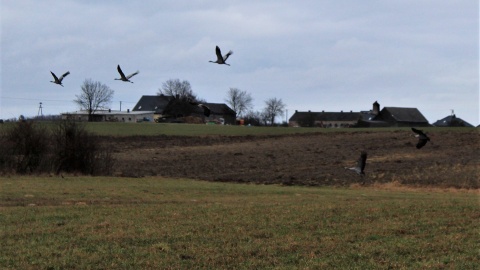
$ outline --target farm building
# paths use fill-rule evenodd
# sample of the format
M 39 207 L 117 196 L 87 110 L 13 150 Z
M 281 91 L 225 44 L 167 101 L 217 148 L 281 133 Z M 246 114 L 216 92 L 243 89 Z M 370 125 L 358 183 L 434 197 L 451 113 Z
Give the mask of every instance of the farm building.
M 375 102 L 373 105 L 372 115 L 376 115 L 369 120 L 363 120 L 359 121 L 359 126 L 366 127 L 402 127 L 425 126 L 430 126 L 427 119 L 421 113 L 417 108 L 391 107 L 385 107 L 381 110 L 378 102 Z
M 143 95 L 139 100 L 135 106 L 134 106 L 132 111 L 136 112 L 139 111 L 139 112 L 144 111 L 154 111 L 155 117 L 155 119 L 160 118 L 163 116 L 163 112 L 172 101 L 176 98 L 172 96 L 158 95 Z
M 204 115 L 204 110 L 198 106 L 192 105 L 188 102 L 180 100 L 174 100 L 164 109 L 164 115 L 168 116 L 174 119 L 180 119 L 186 117 L 193 117 L 202 119 L 205 122 L 214 122 L 218 123 L 234 125 L 236 118 L 236 113 L 229 107 L 223 103 L 210 103 L 206 102 L 201 104 L 206 105 L 210 110 L 210 114 L 208 117 Z
M 289 126 L 297 127 L 350 127 L 356 124 L 362 117 L 361 112 L 324 112 L 326 111 L 318 112 L 310 112 L 312 111 L 302 112 L 296 111 L 289 120 Z
M 209 120 L 213 119 L 215 121 L 222 121 L 223 118 L 223 124 L 235 125 L 236 121 L 236 112 L 232 110 L 229 106 L 223 103 L 205 103 L 205 105 L 209 107 L 211 111 L 211 116 L 210 114 Z
M 433 126 L 440 127 L 474 127 L 474 126 L 460 118 L 459 118 L 455 116 L 457 115 L 453 114 L 449 116 L 448 116 L 433 123 Z
M 129 110 L 125 111 L 101 110 L 95 112 L 92 116 L 92 121 L 97 122 L 131 122 L 133 123 L 147 121 L 153 121 L 154 111 L 146 111 L 134 112 Z M 62 119 L 71 119 L 79 121 L 88 121 L 88 111 L 76 111 L 74 112 L 62 113 Z
M 154 111 L 154 119 L 157 121 L 170 121 L 172 122 L 181 121 L 187 117 L 191 117 L 200 119 L 204 122 L 213 122 L 229 124 L 235 124 L 236 114 L 230 107 L 223 103 L 202 103 L 210 108 L 211 113 L 208 117 L 204 116 L 202 108 L 192 105 L 187 101 L 170 96 L 157 95 L 155 96 L 142 96 L 134 107 L 133 111 L 137 112 L 142 111 Z
M 289 126 L 316 127 L 351 127 L 355 126 L 368 127 L 391 127 L 414 126 L 429 126 L 427 119 L 423 116 L 417 108 L 385 107 L 380 111 L 380 105 L 376 100 L 373 104 L 372 110 L 357 112 L 323 112 L 325 111 L 319 112 L 300 112 L 296 111 L 289 120 Z

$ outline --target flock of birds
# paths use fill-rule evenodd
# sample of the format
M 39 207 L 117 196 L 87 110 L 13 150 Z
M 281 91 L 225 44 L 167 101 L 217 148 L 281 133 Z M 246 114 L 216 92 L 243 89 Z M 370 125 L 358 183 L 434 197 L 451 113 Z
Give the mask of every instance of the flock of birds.
M 367 152 L 362 150 L 360 156 L 355 167 L 345 167 L 345 168 L 353 171 L 362 176 L 366 175 L 365 174 L 365 169 L 367 158 Z M 415 148 L 419 149 L 426 145 L 426 143 L 431 139 L 421 130 L 411 128 L 415 134 L 414 136 L 418 138 L 418 142 Z M 215 51 L 217 57 L 217 61 L 209 61 L 209 62 L 218 64 L 222 64 L 230 66 L 226 61 L 233 52 L 231 50 L 223 56 L 221 50 L 217 45 Z M 120 65 L 117 65 L 117 70 L 120 75 L 120 78 L 115 78 L 115 80 L 121 80 L 121 81 L 133 83 L 130 79 L 139 73 L 139 70 L 133 73 L 126 76 L 121 69 Z M 191 105 L 199 107 L 203 109 L 204 114 L 207 118 L 212 113 L 210 108 L 204 104 L 199 103 L 195 102 L 190 102 Z M 68 71 L 59 77 L 57 77 L 52 71 L 51 73 L 54 79 L 53 83 L 63 86 L 62 82 L 65 77 L 71 73 Z
M 361 151 L 360 157 L 357 161 L 357 165 L 354 167 L 345 167 L 345 169 L 347 169 L 351 170 L 362 176 L 366 175 L 364 171 L 365 169 L 367 158 L 367 152 L 365 151 Z M 418 138 L 418 141 L 415 148 L 420 149 L 428 143 L 426 142 L 430 141 L 430 138 L 422 130 L 416 129 L 412 127 L 411 130 L 415 133 L 414 136 Z
M 230 66 L 230 64 L 226 63 L 226 61 L 229 57 L 234 52 L 230 50 L 228 53 L 223 56 L 222 55 L 220 48 L 216 45 L 215 52 L 217 57 L 217 61 L 208 61 L 210 62 L 218 64 L 222 64 Z M 120 76 L 120 78 L 115 78 L 115 80 L 120 80 L 124 82 L 128 82 L 133 83 L 133 82 L 129 80 L 134 76 L 140 73 L 139 72 L 138 70 L 135 72 L 126 76 L 119 65 L 117 65 L 117 70 Z M 68 71 L 60 76 L 61 77 L 57 77 L 56 74 L 51 71 L 50 72 L 52 76 L 53 76 L 54 80 L 49 82 L 51 82 L 57 84 L 63 87 L 63 86 L 62 82 L 65 77 L 71 73 Z M 194 102 L 190 102 L 190 104 L 202 108 L 205 116 L 209 118 L 211 111 L 209 107 L 203 104 L 201 104 Z

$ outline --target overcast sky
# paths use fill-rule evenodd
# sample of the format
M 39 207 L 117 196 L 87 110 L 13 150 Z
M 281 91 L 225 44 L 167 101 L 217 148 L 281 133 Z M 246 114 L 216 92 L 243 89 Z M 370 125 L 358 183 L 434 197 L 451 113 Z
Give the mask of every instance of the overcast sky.
M 79 110 L 73 102 L 84 80 L 91 79 L 107 85 L 115 91 L 111 109 L 118 110 L 122 100 L 122 110 L 131 109 L 142 95 L 155 95 L 165 80 L 176 79 L 189 81 L 195 94 L 211 103 L 224 103 L 228 89 L 234 87 L 249 92 L 254 100 L 254 110 L 259 111 L 264 108 L 264 101 L 270 98 L 280 98 L 287 106 L 288 118 L 296 111 L 358 111 L 371 109 L 373 102 L 378 101 L 381 107 L 416 107 L 432 123 L 451 114 L 452 108 L 457 116 L 474 125 L 479 125 L 479 2 L 475 0 L 377 0 L 313 0 L 309 1 L 255 0 L 221 1 L 180 0 L 174 1 L 148 0 L 139 1 L 107 0 L 1 0 L 1 86 L 0 119 L 38 115 L 39 101 L 43 103 L 43 115 Z M 207 61 L 215 59 L 216 44 L 226 53 L 229 49 L 235 52 L 227 61 L 231 66 L 212 64 Z M 117 63 L 127 75 L 139 69 L 139 74 L 132 78 L 133 84 L 118 81 Z M 63 80 L 64 87 L 51 83 L 50 70 L 59 75 L 67 71 L 72 73 Z

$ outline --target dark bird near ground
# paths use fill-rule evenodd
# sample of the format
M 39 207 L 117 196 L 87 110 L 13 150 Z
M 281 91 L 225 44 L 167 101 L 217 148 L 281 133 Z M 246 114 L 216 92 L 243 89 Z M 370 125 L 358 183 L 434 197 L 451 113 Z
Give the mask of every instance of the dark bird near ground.
M 120 80 L 125 82 L 129 82 L 134 83 L 129 80 L 129 79 L 134 76 L 138 74 L 140 72 L 138 71 L 137 71 L 127 76 L 126 77 L 118 64 L 117 66 L 117 70 L 120 75 L 120 78 L 115 78 L 115 80 Z
M 71 73 L 68 71 L 58 78 L 54 73 L 50 71 L 53 77 L 54 77 L 54 81 L 50 81 L 50 82 L 61 85 L 63 88 L 62 82 L 64 78 L 65 77 Z
M 367 153 L 364 151 L 362 151 L 360 157 L 357 162 L 357 166 L 353 167 L 345 167 L 345 169 L 353 170 L 354 171 L 358 174 L 362 176 L 366 175 L 365 174 L 364 171 L 366 164 L 367 157 Z
M 217 45 L 216 47 L 216 51 L 217 59 L 216 61 L 208 61 L 210 62 L 220 64 L 224 64 L 230 66 L 230 65 L 225 62 L 228 58 L 229 56 L 233 54 L 233 50 L 232 52 L 231 50 L 224 56 L 223 57 L 220 49 Z
M 207 117 L 209 117 L 211 112 L 210 108 L 207 106 L 203 104 L 194 102 L 190 102 L 191 105 L 197 106 L 203 109 L 204 115 Z
M 430 141 L 430 138 L 421 130 L 416 129 L 412 127 L 413 128 L 411 128 L 414 133 L 417 133 L 414 136 L 418 138 L 419 140 L 416 146 L 417 149 L 419 149 L 426 145 L 427 142 Z

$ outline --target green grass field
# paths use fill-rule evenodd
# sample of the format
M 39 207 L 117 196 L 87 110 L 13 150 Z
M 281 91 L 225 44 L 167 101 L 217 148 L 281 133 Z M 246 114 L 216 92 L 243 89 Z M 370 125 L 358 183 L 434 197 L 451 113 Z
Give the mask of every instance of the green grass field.
M 155 123 L 129 123 L 107 122 L 93 122 L 89 123 L 82 123 L 89 132 L 104 136 L 144 136 L 167 135 L 192 136 L 215 135 L 235 136 L 256 135 L 279 135 L 305 133 L 328 132 L 353 132 L 366 131 L 370 132 L 393 131 L 401 130 L 410 131 L 410 128 L 315 128 L 293 127 L 268 127 L 217 125 L 187 124 Z M 475 128 L 441 128 L 429 127 L 421 129 L 427 132 L 443 132 L 447 131 L 464 132 L 469 132 L 479 130 Z M 50 122 L 37 122 L 48 128 L 53 128 L 56 123 Z M 0 130 L 5 130 L 12 126 L 12 123 L 6 123 L 0 126 Z
M 145 178 L 102 178 L 68 176 L 64 179 L 59 177 L 0 177 L 0 215 L 2 247 L 0 253 L 0 269 L 257 269 L 429 269 L 474 269 L 480 265 L 478 221 L 480 217 L 478 192 L 407 189 L 390 190 L 371 188 L 314 188 L 215 183 L 179 179 Z

